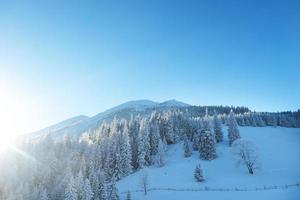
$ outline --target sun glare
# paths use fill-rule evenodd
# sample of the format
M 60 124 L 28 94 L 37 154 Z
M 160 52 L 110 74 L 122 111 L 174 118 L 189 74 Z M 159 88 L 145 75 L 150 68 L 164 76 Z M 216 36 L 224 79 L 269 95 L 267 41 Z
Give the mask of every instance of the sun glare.
M 12 89 L 4 88 L 0 86 L 0 153 L 6 150 L 13 145 L 14 141 L 20 134 L 24 133 L 28 122 L 29 122 L 30 118 L 29 114 L 29 110 L 26 106 L 26 102 L 24 97 L 17 91 Z

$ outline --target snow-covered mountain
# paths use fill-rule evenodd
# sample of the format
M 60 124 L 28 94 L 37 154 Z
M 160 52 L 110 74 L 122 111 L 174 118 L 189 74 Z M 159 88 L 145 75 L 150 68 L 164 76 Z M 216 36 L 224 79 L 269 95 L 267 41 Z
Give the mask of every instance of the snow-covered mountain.
M 32 134 L 33 138 L 37 138 L 41 137 L 46 134 L 52 132 L 52 133 L 56 132 L 60 132 L 61 130 L 70 128 L 79 124 L 85 123 L 89 118 L 89 117 L 84 115 L 80 115 L 68 119 L 58 123 L 50 126 L 46 128 L 40 130 Z
M 163 102 L 158 105 L 160 107 L 186 107 L 191 105 L 175 100 L 176 99 L 171 99 L 173 100 L 170 100 Z
M 128 118 L 132 115 L 139 114 L 144 115 L 150 114 L 153 109 L 161 109 L 178 108 L 190 106 L 190 105 L 173 99 L 166 101 L 160 103 L 149 100 L 140 100 L 130 101 L 114 107 L 109 109 L 94 116 L 89 117 L 82 115 L 65 120 L 56 124 L 35 132 L 30 134 L 30 138 L 37 139 L 42 137 L 51 132 L 52 137 L 56 139 L 62 138 L 66 133 L 72 137 L 77 137 L 83 133 L 89 130 L 93 130 L 99 126 L 104 120 L 109 122 L 116 116 L 119 118 Z

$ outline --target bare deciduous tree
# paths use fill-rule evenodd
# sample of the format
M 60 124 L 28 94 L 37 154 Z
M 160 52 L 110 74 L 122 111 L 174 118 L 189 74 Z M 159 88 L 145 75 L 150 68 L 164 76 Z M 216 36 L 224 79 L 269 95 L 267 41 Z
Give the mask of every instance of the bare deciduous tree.
M 236 158 L 238 162 L 238 164 L 242 164 L 246 166 L 248 170 L 249 174 L 254 174 L 254 170 L 257 169 L 258 165 L 257 158 L 258 158 L 256 148 L 253 142 L 246 140 L 239 139 L 235 141 L 234 142 L 232 146 L 233 148 L 233 153 Z
M 148 174 L 146 170 L 144 170 L 141 172 L 140 179 L 140 186 L 141 186 L 143 190 L 145 195 L 147 195 L 149 185 Z

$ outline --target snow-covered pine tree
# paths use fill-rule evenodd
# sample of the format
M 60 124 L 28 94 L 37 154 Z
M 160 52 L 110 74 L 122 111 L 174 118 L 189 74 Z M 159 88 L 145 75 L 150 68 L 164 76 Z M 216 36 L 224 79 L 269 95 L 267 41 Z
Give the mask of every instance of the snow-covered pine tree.
M 172 111 L 167 111 L 169 112 L 164 112 L 163 115 L 161 122 L 164 135 L 167 142 L 167 143 L 172 144 L 175 142 L 174 139 L 174 117 L 171 112 Z
M 84 184 L 84 180 L 81 170 L 80 170 L 78 174 L 75 178 L 75 182 L 77 190 L 77 193 L 78 199 L 83 199 L 83 194 L 84 190 L 83 192 Z
M 244 116 L 241 114 L 239 114 L 240 122 L 240 126 L 245 126 L 246 124 L 245 123 Z
M 262 126 L 266 126 L 266 125 L 262 118 L 260 113 L 257 113 L 256 116 L 256 122 L 257 126 L 264 127 Z
M 189 142 L 188 138 L 185 134 L 184 137 L 184 144 L 183 142 L 184 148 L 184 157 L 190 157 L 192 154 L 191 148 Z
M 158 113 L 154 111 L 151 115 L 150 122 L 149 121 L 150 125 L 150 144 L 151 150 L 150 148 L 151 156 L 152 156 L 156 155 L 158 152 L 158 146 L 160 138 L 159 125 L 159 117 Z
M 108 199 L 111 200 L 119 200 L 119 196 L 117 187 L 116 186 L 115 178 L 113 177 L 111 182 L 108 187 Z
M 199 146 L 200 134 L 200 130 L 197 130 L 195 134 L 194 132 L 192 143 L 193 142 L 192 146 L 194 151 L 199 150 Z
M 131 152 L 132 161 L 131 159 L 131 164 L 135 169 L 137 168 L 138 146 L 138 135 L 140 123 L 139 118 L 131 116 L 131 118 L 128 124 L 128 129 L 129 133 L 128 133 L 130 140 Z
M 128 191 L 126 196 L 126 200 L 132 200 L 130 191 Z
M 159 167 L 161 167 L 165 165 L 165 152 L 164 145 L 161 139 L 159 141 L 158 148 L 158 152 L 156 156 L 156 162 Z
M 128 175 L 130 174 L 132 170 L 131 161 L 132 158 L 131 153 L 131 147 L 129 143 L 129 140 L 128 129 L 126 125 L 125 127 L 122 134 L 120 134 L 120 144 L 119 142 L 120 148 L 120 158 L 121 158 L 120 162 L 122 172 L 121 176 L 123 177 Z
M 78 198 L 76 184 L 74 179 L 72 175 L 69 180 L 68 184 L 65 190 L 65 200 L 77 200 Z
M 47 194 L 47 190 L 43 188 L 42 189 L 41 191 L 40 191 L 38 199 L 41 200 L 48 200 L 49 199 Z
M 82 191 L 83 191 L 82 194 L 82 200 L 92 200 L 93 198 L 93 193 L 90 182 L 88 178 L 86 178 L 84 182 L 84 185 Z
M 109 171 L 107 179 L 108 177 L 108 179 L 115 176 L 116 180 L 120 180 L 123 176 L 123 167 L 122 165 L 124 160 L 123 159 L 121 156 L 121 153 L 123 154 L 125 150 L 124 151 L 123 144 L 123 139 L 121 133 L 120 129 L 118 132 L 114 133 L 112 133 L 110 147 L 108 163 L 109 161 L 109 167 L 108 171 Z M 122 152 L 121 151 L 122 148 Z
M 223 140 L 223 134 L 222 130 L 221 123 L 217 115 L 216 110 L 214 113 L 213 122 L 213 126 L 215 138 L 217 143 L 220 142 L 224 141 Z
M 206 179 L 204 179 L 202 170 L 200 164 L 197 164 L 194 172 L 194 178 L 195 178 L 197 182 L 202 182 Z
M 136 160 L 137 165 L 136 167 L 137 169 L 141 169 L 144 168 L 145 164 L 146 166 L 145 155 L 145 150 L 143 140 L 141 133 L 139 135 L 138 141 L 139 139 L 138 144 L 138 153 L 137 162 Z
M 212 160 L 216 158 L 217 156 L 215 145 L 215 140 L 214 135 L 210 132 L 212 131 L 206 130 L 202 130 L 200 134 L 199 145 L 199 149 L 200 157 L 203 159 L 208 160 Z
M 270 117 L 270 121 L 269 124 L 274 127 L 278 126 L 277 125 L 277 120 L 275 116 L 271 115 Z
M 107 188 L 106 179 L 104 174 L 100 172 L 99 175 L 99 177 L 97 187 L 98 199 L 101 200 L 107 200 Z
M 231 146 L 232 144 L 235 140 L 240 138 L 240 135 L 238 127 L 233 111 L 231 110 L 229 115 L 228 122 L 228 133 L 229 145 Z
M 145 118 L 141 120 L 139 133 L 138 136 L 138 153 L 137 168 L 142 169 L 145 165 L 149 165 L 151 160 L 150 156 L 150 152 L 149 133 L 149 128 L 148 123 L 146 118 Z
M 202 125 L 203 130 L 207 131 L 211 131 L 211 122 L 210 118 L 208 114 L 208 110 L 206 107 L 206 113 L 203 119 L 203 127 Z
M 91 174 L 90 178 L 89 178 L 91 185 L 93 193 L 93 199 L 102 200 L 107 200 L 107 191 L 106 178 L 104 173 L 99 170 L 95 170 L 97 171 L 92 171 Z

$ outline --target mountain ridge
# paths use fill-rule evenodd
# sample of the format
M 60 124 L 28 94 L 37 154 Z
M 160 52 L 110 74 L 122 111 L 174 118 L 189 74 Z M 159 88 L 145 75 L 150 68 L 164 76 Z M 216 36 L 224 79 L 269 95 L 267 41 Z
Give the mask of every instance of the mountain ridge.
M 134 100 L 125 102 L 114 107 L 108 109 L 93 116 L 89 117 L 84 115 L 80 115 L 67 119 L 34 132 L 28 134 L 34 139 L 42 137 L 49 133 L 55 138 L 59 137 L 60 138 L 67 134 L 74 136 L 78 136 L 83 133 L 89 130 L 94 129 L 98 127 L 102 121 L 106 120 L 110 120 L 116 115 L 121 113 L 121 117 L 124 111 L 126 117 L 126 114 L 131 113 L 144 111 L 147 109 L 161 108 L 166 107 L 166 108 L 183 107 L 192 106 L 188 104 L 174 99 L 161 102 L 157 102 L 150 100 L 144 99 L 139 100 Z

